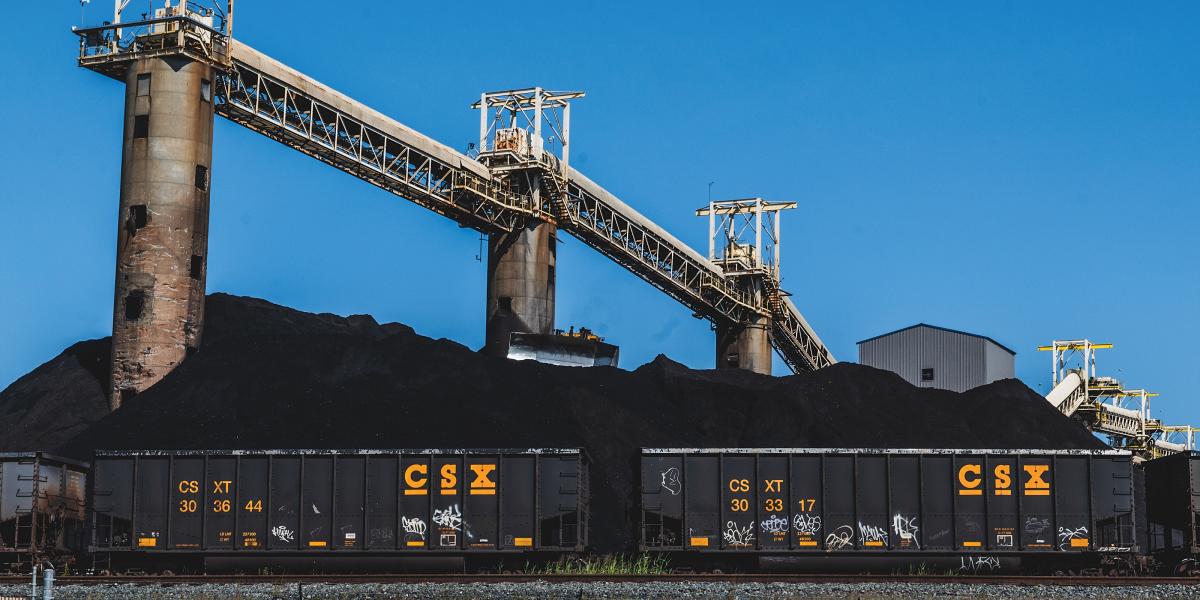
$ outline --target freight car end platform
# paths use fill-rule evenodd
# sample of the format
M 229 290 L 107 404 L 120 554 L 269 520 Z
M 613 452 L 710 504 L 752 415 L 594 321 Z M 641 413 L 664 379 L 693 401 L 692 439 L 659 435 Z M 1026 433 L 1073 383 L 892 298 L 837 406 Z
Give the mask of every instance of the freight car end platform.
M 587 544 L 587 461 L 580 449 L 491 449 L 487 450 L 286 450 L 97 452 L 94 463 L 92 552 L 118 563 L 130 556 L 146 565 L 152 554 L 161 556 L 163 564 L 186 565 L 189 557 L 198 561 L 190 568 L 244 570 L 259 568 L 383 571 L 408 567 L 435 568 L 429 558 L 453 559 L 441 563 L 462 565 L 464 558 L 476 554 L 580 552 Z
M 88 464 L 40 452 L 0 452 L 0 572 L 25 570 L 32 564 L 48 558 L 58 562 L 58 557 L 72 555 L 80 546 L 85 534 L 85 496 Z
M 757 559 L 762 569 L 921 568 L 994 571 L 1094 564 L 1118 569 L 1135 554 L 1130 453 L 1114 450 L 700 449 L 642 449 L 642 510 L 641 547 L 647 551 L 672 551 L 679 557 L 718 553 L 732 560 Z

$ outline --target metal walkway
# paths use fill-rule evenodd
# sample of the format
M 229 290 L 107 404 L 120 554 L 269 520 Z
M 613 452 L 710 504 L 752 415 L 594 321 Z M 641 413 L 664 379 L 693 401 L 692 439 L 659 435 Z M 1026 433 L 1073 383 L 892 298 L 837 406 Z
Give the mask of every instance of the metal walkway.
M 547 202 L 535 207 L 528 196 L 519 196 L 492 177 L 486 166 L 389 118 L 234 39 L 230 47 L 232 66 L 220 81 L 215 107 L 216 113 L 467 226 L 488 233 L 518 229 L 529 219 L 550 221 L 699 314 L 715 322 L 742 322 L 747 312 L 770 312 L 768 306 L 739 291 L 711 262 L 573 168 L 569 169 L 564 212 L 553 210 Z M 793 371 L 808 371 L 832 364 L 835 360 L 789 299 L 775 316 L 772 344 Z
M 771 342 L 786 364 L 795 372 L 811 371 L 834 363 L 834 358 L 791 301 L 779 289 L 764 298 L 745 294 L 721 269 L 576 170 L 567 168 L 563 194 L 556 194 L 558 206 L 551 206 L 548 198 L 536 203 L 531 195 L 518 193 L 503 179 L 494 176 L 485 165 L 386 116 L 236 40 L 208 45 L 190 43 L 181 36 L 180 47 L 163 49 L 163 53 L 198 54 L 221 69 L 213 88 L 214 111 L 219 115 L 473 229 L 489 233 L 516 231 L 535 221 L 551 222 L 717 325 L 743 323 L 754 313 L 772 317 Z M 76 31 L 83 38 L 79 65 L 121 79 L 112 45 L 99 34 L 116 26 Z M 545 163 L 547 180 L 562 181 L 550 154 Z M 225 40 L 220 32 L 209 29 L 212 40 Z M 182 28 L 196 28 L 190 20 Z

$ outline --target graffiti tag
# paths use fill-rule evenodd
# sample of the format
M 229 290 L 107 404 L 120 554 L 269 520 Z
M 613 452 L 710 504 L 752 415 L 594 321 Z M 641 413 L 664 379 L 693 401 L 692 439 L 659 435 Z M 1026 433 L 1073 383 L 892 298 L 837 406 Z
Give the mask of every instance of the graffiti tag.
M 1087 540 L 1089 532 L 1087 526 L 1081 526 L 1075 529 L 1060 527 L 1058 529 L 1059 548 L 1064 549 L 1072 547 L 1071 542 L 1074 540 Z
M 271 532 L 274 537 L 283 542 L 292 542 L 294 539 L 294 532 L 285 526 L 283 525 L 278 525 L 272 528 Z
M 750 546 L 755 538 L 752 525 L 748 525 L 743 528 L 733 521 L 728 521 L 723 533 L 723 537 L 726 544 L 732 546 Z
M 888 534 L 885 528 L 872 525 L 865 525 L 859 521 L 858 526 L 858 530 L 860 538 L 863 543 L 874 542 L 878 542 L 887 545 L 888 541 Z
M 433 515 L 433 522 L 439 526 L 457 531 L 461 529 L 462 519 L 461 512 L 458 505 L 455 504 L 445 509 L 435 509 Z
M 763 533 L 779 534 L 786 533 L 789 528 L 789 524 L 787 518 L 783 516 L 772 515 L 760 523 L 760 527 Z
M 679 477 L 679 471 L 676 467 L 672 467 L 661 473 L 661 486 L 672 495 L 678 495 L 681 491 L 681 485 Z
M 842 525 L 828 535 L 825 542 L 827 550 L 833 551 L 852 546 L 854 535 L 854 531 L 852 527 L 848 525 Z
M 989 572 L 999 570 L 1001 566 L 998 558 L 994 556 L 962 556 L 960 559 L 960 566 L 958 570 L 961 572 L 977 573 L 982 571 Z
M 410 518 L 402 516 L 401 521 L 403 530 L 407 534 L 406 537 L 415 536 L 424 541 L 427 528 L 426 523 L 421 519 L 416 517 Z
M 793 527 L 798 533 L 812 535 L 819 533 L 822 524 L 821 517 L 808 513 L 797 513 L 793 519 Z
M 905 517 L 899 513 L 893 516 L 892 526 L 892 530 L 902 542 L 906 542 L 910 543 L 915 547 L 919 548 L 918 537 L 919 529 L 916 516 L 909 517 Z

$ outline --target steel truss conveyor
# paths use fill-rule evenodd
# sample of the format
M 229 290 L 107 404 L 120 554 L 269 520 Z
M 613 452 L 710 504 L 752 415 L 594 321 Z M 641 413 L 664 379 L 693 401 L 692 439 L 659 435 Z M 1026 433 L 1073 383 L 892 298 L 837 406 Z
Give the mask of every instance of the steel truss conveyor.
M 528 193 L 518 193 L 502 178 L 494 177 L 487 166 L 394 120 L 216 30 L 204 30 L 213 44 L 189 45 L 182 37 L 177 53 L 207 59 L 217 71 L 213 94 L 215 113 L 468 227 L 487 233 L 513 232 L 535 221 L 550 221 L 717 325 L 743 323 L 756 313 L 772 317 L 771 343 L 788 365 L 795 372 L 814 370 L 833 363 L 833 357 L 788 298 L 756 298 L 743 292 L 716 266 L 574 169 L 567 169 L 565 193 L 556 195 L 557 207 L 546 200 L 537 203 Z M 120 80 L 117 52 L 89 44 L 116 25 L 77 31 L 83 40 L 79 64 Z M 180 20 L 180 30 L 198 25 L 181 17 L 162 21 Z M 145 23 L 123 25 L 128 29 Z
M 1164 426 L 1161 421 L 1150 416 L 1149 398 L 1158 395 L 1142 389 L 1126 389 L 1115 378 L 1096 375 L 1095 352 L 1099 349 L 1110 349 L 1114 345 L 1106 343 L 1097 344 L 1085 339 L 1079 340 L 1054 341 L 1050 346 L 1040 346 L 1038 350 L 1052 352 L 1052 389 L 1046 396 L 1047 401 L 1063 415 L 1079 419 L 1096 433 L 1108 436 L 1113 446 L 1131 450 L 1148 459 L 1192 449 L 1192 427 Z M 1081 364 L 1078 368 L 1067 368 L 1067 356 L 1077 354 Z M 1184 433 L 1188 436 L 1186 444 L 1172 441 L 1166 438 L 1175 433 Z M 1125 400 L 1137 400 L 1137 406 L 1124 406 Z

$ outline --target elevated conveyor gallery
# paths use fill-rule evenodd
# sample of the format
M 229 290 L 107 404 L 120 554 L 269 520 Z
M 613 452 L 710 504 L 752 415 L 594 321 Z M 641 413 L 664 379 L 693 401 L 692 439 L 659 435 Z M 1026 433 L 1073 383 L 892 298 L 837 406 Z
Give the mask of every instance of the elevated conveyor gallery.
M 789 298 L 776 286 L 767 294 L 749 294 L 711 262 L 572 167 L 560 169 L 554 155 L 534 156 L 548 181 L 560 187 L 551 199 L 517 186 L 480 161 L 440 143 L 228 36 L 229 18 L 217 8 L 199 12 L 193 5 L 158 9 L 154 18 L 134 23 L 120 23 L 120 5 L 112 25 L 81 30 L 80 65 L 122 81 L 132 65 L 151 60 L 182 60 L 206 63 L 211 71 L 211 111 L 221 116 L 466 226 L 490 234 L 519 232 L 543 222 L 555 224 L 719 327 L 770 319 L 770 342 L 792 371 L 809 371 L 834 363 L 834 358 Z M 121 308 L 115 308 L 114 322 L 121 321 Z
M 1065 415 L 1077 418 L 1096 433 L 1108 436 L 1112 445 L 1137 452 L 1144 458 L 1152 458 L 1191 449 L 1193 428 L 1187 427 L 1164 426 L 1159 420 L 1150 417 L 1149 399 L 1158 395 L 1142 389 L 1126 389 L 1116 379 L 1096 375 L 1095 350 L 1113 348 L 1110 343 L 1096 343 L 1084 340 L 1057 340 L 1048 346 L 1040 346 L 1037 350 L 1051 352 L 1053 372 L 1051 391 L 1045 396 L 1048 402 Z M 1173 441 L 1166 438 L 1180 431 L 1189 435 L 1186 444 Z M 1068 359 L 1078 359 L 1079 367 L 1068 368 Z M 1128 399 L 1137 400 L 1136 408 L 1122 405 Z

